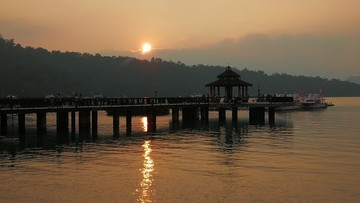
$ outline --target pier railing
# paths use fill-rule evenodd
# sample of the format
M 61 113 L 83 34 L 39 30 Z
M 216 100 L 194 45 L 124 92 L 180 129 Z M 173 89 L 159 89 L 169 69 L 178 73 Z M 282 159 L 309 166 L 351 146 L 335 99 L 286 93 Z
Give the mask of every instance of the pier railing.
M 127 105 L 136 106 L 142 106 L 155 105 L 159 106 L 164 105 L 168 105 L 168 106 L 180 104 L 233 104 L 237 105 L 253 103 L 260 103 L 264 102 L 271 103 L 291 103 L 294 101 L 288 97 L 286 98 L 279 97 L 275 98 L 274 97 L 268 98 L 260 98 L 256 97 L 248 98 L 246 100 L 239 98 L 235 98 L 227 102 L 223 97 L 156 97 L 122 98 L 108 98 L 72 97 L 65 97 L 43 98 L 28 98 L 0 98 L 0 109 L 8 108 L 12 109 L 25 108 L 36 108 L 45 107 L 49 108 L 64 107 L 64 106 L 77 108 L 78 107 L 87 107 L 91 106 L 93 107 L 116 106 L 123 106 Z
M 77 107 L 86 106 L 105 106 L 126 105 L 130 105 L 139 106 L 156 104 L 159 105 L 166 105 L 188 103 L 209 103 L 210 99 L 207 97 L 160 97 L 152 98 L 148 97 L 138 98 L 88 98 L 64 97 L 58 98 L 4 98 L 0 99 L 0 108 L 21 108 L 44 107 L 69 106 Z

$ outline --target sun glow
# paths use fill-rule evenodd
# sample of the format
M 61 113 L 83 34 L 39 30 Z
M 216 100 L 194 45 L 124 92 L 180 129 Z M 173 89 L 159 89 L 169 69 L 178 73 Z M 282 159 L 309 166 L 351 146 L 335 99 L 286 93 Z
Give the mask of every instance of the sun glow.
M 151 44 L 147 43 L 144 43 L 142 46 L 142 53 L 146 53 L 151 51 L 152 47 Z

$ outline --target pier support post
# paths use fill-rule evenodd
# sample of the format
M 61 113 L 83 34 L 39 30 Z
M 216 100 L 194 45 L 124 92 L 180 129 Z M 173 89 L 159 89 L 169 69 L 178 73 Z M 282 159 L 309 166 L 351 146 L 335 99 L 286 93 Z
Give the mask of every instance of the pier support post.
M 172 107 L 172 122 L 175 123 L 179 122 L 179 108 L 178 107 L 174 107 L 173 109 Z
M 196 107 L 183 107 L 182 110 L 182 116 L 183 122 L 191 121 L 195 121 L 199 119 L 199 117 L 198 108 Z
M 96 110 L 92 111 L 91 119 L 92 119 L 91 125 L 92 129 L 92 134 L 93 138 L 95 138 L 96 140 L 98 133 L 98 111 L 94 111 Z
M 7 114 L 1 114 L 0 117 L 1 121 L 0 125 L 1 131 L 1 135 L 6 135 L 7 133 Z
M 132 111 L 131 109 L 127 109 L 126 112 L 126 135 L 131 135 L 132 129 Z
M 60 111 L 56 113 L 57 131 L 57 132 L 61 134 L 61 133 L 65 133 L 68 132 L 69 128 L 68 130 L 68 121 L 69 123 L 68 112 L 66 111 Z
M 220 123 L 224 123 L 226 120 L 226 109 L 225 108 L 221 108 L 221 106 L 218 110 L 219 114 L 218 112 L 219 116 L 219 121 Z
M 205 106 L 200 108 L 201 114 L 201 121 L 204 122 L 208 122 L 209 120 L 209 110 L 208 106 Z
M 25 135 L 25 114 L 23 113 L 19 113 L 18 116 L 18 125 L 19 135 Z
M 238 108 L 236 107 L 232 107 L 232 121 L 233 123 L 237 123 L 238 119 Z
M 46 113 L 44 112 L 38 112 L 40 113 L 36 113 L 37 133 L 39 134 L 45 134 L 46 132 Z
M 120 121 L 119 116 L 119 112 L 115 110 L 113 112 L 113 133 L 115 138 L 119 137 L 120 133 L 119 122 Z
M 90 111 L 88 110 L 80 110 L 79 113 L 79 134 L 82 135 L 90 135 Z
M 76 129 L 76 120 L 75 111 L 71 111 L 71 132 L 72 136 L 75 135 Z
M 270 125 L 274 125 L 275 123 L 275 108 L 273 107 L 269 107 L 268 110 L 268 115 L 269 123 Z
M 149 109 L 147 112 L 148 129 L 148 133 L 156 133 L 156 109 Z
M 263 107 L 250 107 L 249 110 L 249 120 L 250 124 L 258 124 L 262 125 L 265 124 L 265 108 Z
M 182 110 L 182 119 L 183 127 L 192 127 L 196 125 L 196 121 L 199 120 L 199 115 L 198 108 L 196 107 L 183 107 Z

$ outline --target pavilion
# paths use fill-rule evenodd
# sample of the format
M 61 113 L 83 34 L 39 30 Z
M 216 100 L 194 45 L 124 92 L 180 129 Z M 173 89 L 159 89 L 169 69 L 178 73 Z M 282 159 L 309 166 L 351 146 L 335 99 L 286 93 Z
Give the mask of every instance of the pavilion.
M 206 87 L 210 87 L 210 95 L 208 95 L 212 98 L 217 97 L 223 97 L 221 96 L 220 87 L 224 87 L 225 91 L 225 95 L 223 96 L 225 100 L 226 101 L 230 101 L 235 98 L 237 97 L 238 98 L 242 101 L 247 101 L 249 97 L 248 92 L 248 87 L 253 85 L 249 83 L 242 80 L 241 79 L 240 75 L 236 73 L 232 70 L 230 66 L 228 66 L 224 72 L 217 76 L 218 80 L 215 81 L 210 83 L 206 84 Z M 238 93 L 236 97 L 235 93 L 233 96 L 233 87 L 238 87 Z

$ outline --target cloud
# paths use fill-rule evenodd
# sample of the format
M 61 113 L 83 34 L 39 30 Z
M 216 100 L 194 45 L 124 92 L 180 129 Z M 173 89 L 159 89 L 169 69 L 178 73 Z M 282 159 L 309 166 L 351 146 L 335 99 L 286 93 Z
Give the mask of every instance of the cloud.
M 195 64 L 224 65 L 222 66 L 230 65 L 241 69 L 246 67 L 250 69 L 263 70 L 270 74 L 276 72 L 298 75 L 315 76 L 344 79 L 351 75 L 360 75 L 360 68 L 359 70 L 360 59 L 356 55 L 360 50 L 360 36 L 356 35 L 351 36 L 331 35 L 312 35 L 308 34 L 300 35 L 287 35 L 273 36 L 253 33 L 237 39 L 225 39 L 218 43 L 197 48 L 187 49 L 158 50 L 154 55 L 167 60 L 180 61 L 190 65 Z

